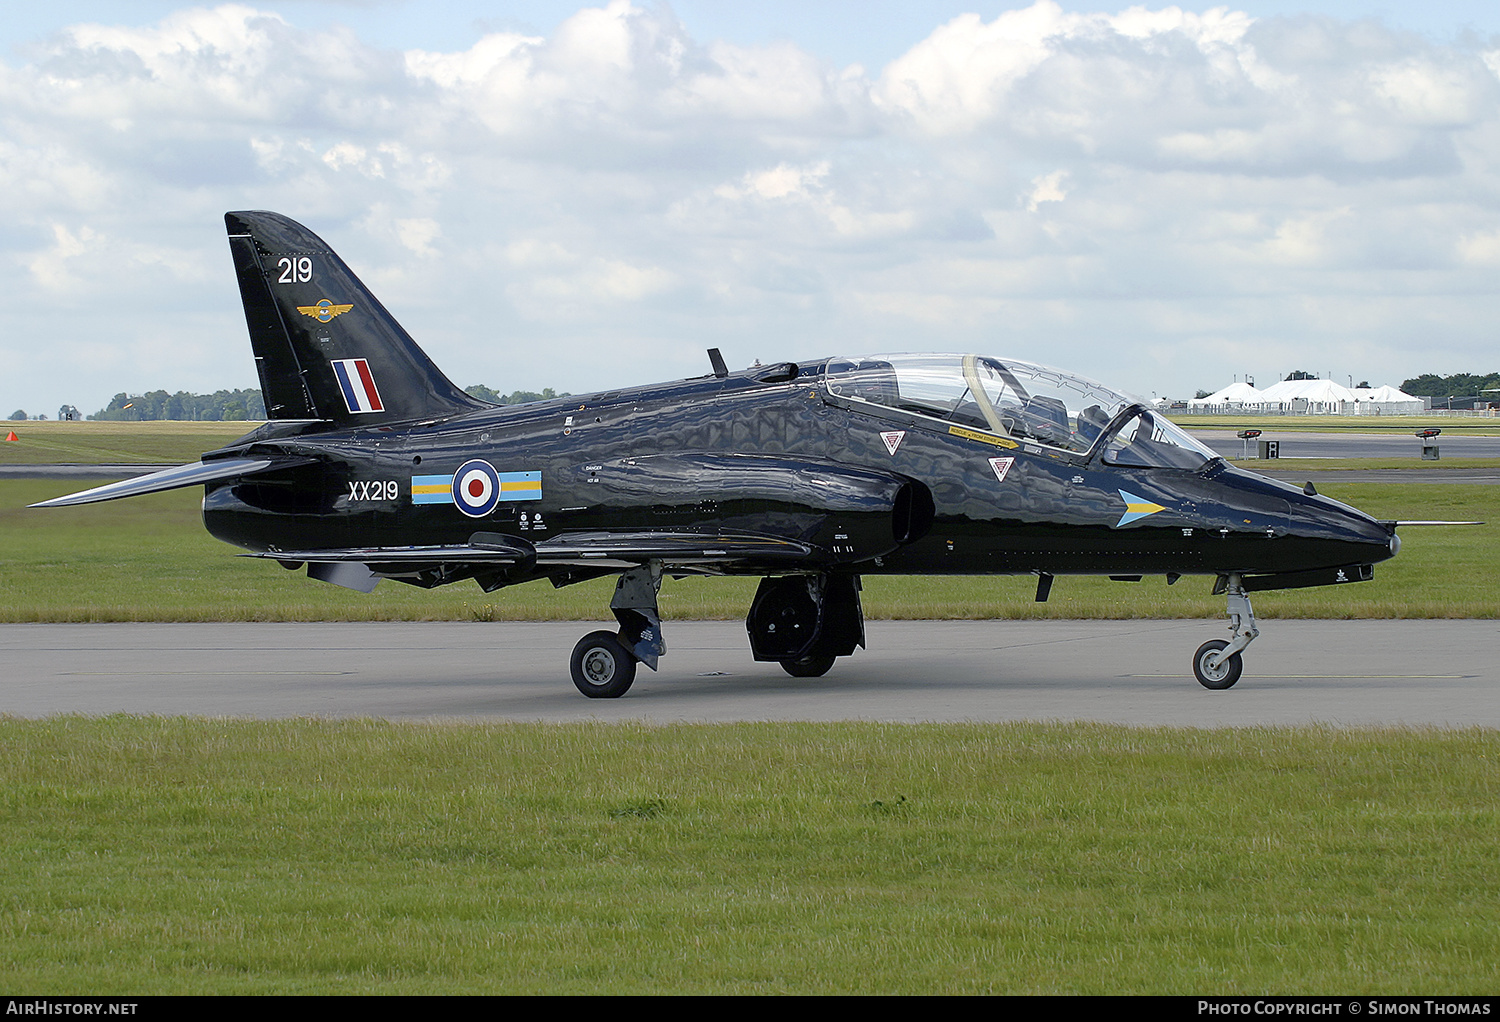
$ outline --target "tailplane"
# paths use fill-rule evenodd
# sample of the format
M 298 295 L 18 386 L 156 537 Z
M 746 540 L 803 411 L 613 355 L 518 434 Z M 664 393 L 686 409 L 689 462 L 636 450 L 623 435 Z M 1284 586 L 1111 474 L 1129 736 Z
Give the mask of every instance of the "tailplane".
M 438 418 L 489 407 L 452 384 L 340 258 L 314 233 L 283 215 L 262 211 L 227 212 L 225 220 L 268 418 L 327 421 L 339 426 L 366 425 L 421 418 Z

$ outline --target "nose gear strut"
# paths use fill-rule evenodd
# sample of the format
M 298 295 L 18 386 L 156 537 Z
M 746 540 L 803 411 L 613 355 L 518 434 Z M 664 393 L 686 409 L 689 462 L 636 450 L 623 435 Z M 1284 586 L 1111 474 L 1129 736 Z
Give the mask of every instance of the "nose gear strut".
M 1193 665 L 1196 678 L 1206 688 L 1220 690 L 1231 688 L 1240 678 L 1243 667 L 1241 653 L 1259 634 L 1250 600 L 1244 588 L 1241 575 L 1236 572 L 1220 577 L 1214 593 L 1225 593 L 1229 620 L 1230 640 L 1210 640 L 1199 647 L 1194 657 Z

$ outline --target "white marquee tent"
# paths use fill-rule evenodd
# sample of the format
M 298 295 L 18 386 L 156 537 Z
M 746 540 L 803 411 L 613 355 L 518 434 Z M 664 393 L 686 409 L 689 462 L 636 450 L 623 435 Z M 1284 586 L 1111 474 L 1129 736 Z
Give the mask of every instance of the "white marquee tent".
M 1237 382 L 1206 397 L 1192 400 L 1188 404 L 1189 412 L 1196 414 L 1209 414 L 1223 412 L 1235 412 L 1258 411 L 1264 399 L 1262 392 L 1247 383 Z
M 1309 380 L 1286 380 L 1274 384 L 1262 391 L 1263 410 L 1269 413 L 1354 414 L 1356 402 L 1354 391 L 1330 380 L 1313 379 Z
M 1188 411 L 1192 414 L 1236 413 L 1283 414 L 1415 414 L 1424 411 L 1424 401 L 1393 387 L 1350 389 L 1326 379 L 1282 381 L 1260 390 L 1245 382 L 1236 382 L 1206 397 L 1188 401 Z
M 1387 385 L 1375 389 L 1361 388 L 1353 391 L 1357 403 L 1355 410 L 1357 414 L 1406 414 L 1419 413 L 1424 410 L 1424 403 L 1421 398 L 1410 395 L 1397 388 Z

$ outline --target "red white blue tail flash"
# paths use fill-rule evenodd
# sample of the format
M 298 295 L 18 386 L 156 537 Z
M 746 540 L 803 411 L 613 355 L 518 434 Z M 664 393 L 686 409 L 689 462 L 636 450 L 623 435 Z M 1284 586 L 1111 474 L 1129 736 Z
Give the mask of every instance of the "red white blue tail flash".
M 366 359 L 352 359 L 332 360 L 331 364 L 336 375 L 349 412 L 354 413 L 383 411 L 383 405 Z

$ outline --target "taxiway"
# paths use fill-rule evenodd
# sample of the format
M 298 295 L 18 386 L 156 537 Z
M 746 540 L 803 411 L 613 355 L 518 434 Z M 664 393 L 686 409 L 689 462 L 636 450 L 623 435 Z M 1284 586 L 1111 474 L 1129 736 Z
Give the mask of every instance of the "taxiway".
M 669 652 L 658 675 L 642 668 L 633 689 L 620 700 L 588 700 L 575 692 L 565 660 L 578 636 L 600 625 L 581 622 L 501 623 L 12 624 L 0 626 L 0 655 L 7 668 L 0 684 L 0 712 L 25 717 L 117 713 L 275 718 L 297 716 L 483 720 L 644 722 L 805 720 L 950 721 L 1071 720 L 1200 727 L 1279 725 L 1500 727 L 1500 622 L 1471 620 L 1331 621 L 1262 620 L 1262 636 L 1246 654 L 1245 676 L 1233 690 L 1205 691 L 1191 676 L 1188 661 L 1200 642 L 1226 633 L 1217 620 L 868 622 L 870 648 L 840 661 L 824 679 L 799 680 L 749 658 L 743 624 L 736 622 L 670 622 L 666 630 Z

